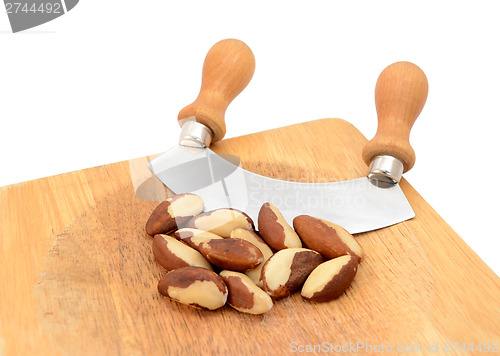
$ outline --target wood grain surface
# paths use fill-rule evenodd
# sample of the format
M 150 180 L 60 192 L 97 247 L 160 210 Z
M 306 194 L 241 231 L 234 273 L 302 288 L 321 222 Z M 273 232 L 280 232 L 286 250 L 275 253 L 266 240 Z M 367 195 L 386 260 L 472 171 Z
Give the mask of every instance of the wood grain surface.
M 147 170 L 147 157 L 122 162 L 0 188 L 0 355 L 146 355 L 223 354 L 240 355 L 289 354 L 300 347 L 319 345 L 333 351 L 336 345 L 365 344 L 358 354 L 379 354 L 377 347 L 390 345 L 395 351 L 399 344 L 406 347 L 406 354 L 434 354 L 427 347 L 438 344 L 441 354 L 446 342 L 489 343 L 500 342 L 500 280 L 403 178 L 401 186 L 416 213 L 416 218 L 387 228 L 355 235 L 366 255 L 350 288 L 338 300 L 323 304 L 314 304 L 303 301 L 299 294 L 277 301 L 271 311 L 261 316 L 242 314 L 228 307 L 212 312 L 197 310 L 171 301 L 159 295 L 155 286 L 165 271 L 154 262 L 151 247 L 152 239 L 145 234 L 144 225 L 151 211 L 166 194 L 166 190 Z M 360 155 L 366 140 L 353 126 L 342 120 L 325 119 L 222 141 L 213 146 L 214 151 L 238 155 L 246 169 L 276 178 L 315 181 L 350 179 L 363 176 L 367 170 Z M 457 350 L 456 354 L 468 354 L 473 352 Z

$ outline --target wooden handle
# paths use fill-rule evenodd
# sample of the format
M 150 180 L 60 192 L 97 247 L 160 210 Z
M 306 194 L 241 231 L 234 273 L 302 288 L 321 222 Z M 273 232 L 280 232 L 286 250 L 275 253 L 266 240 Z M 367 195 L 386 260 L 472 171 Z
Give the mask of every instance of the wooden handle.
M 409 142 L 410 131 L 425 104 L 428 92 L 428 83 L 425 73 L 417 66 L 409 62 L 395 62 L 384 69 L 377 80 L 375 92 L 375 100 L 378 118 L 378 127 L 375 137 L 365 145 L 362 155 L 365 162 L 368 166 L 376 156 L 385 155 L 393 156 L 403 163 L 405 172 L 411 169 L 416 161 L 415 153 Z
M 225 116 L 226 109 L 235 97 L 245 88 L 252 78 L 255 68 L 255 59 L 253 54 L 249 47 L 243 42 L 235 39 L 226 39 L 215 44 L 209 51 L 204 62 L 202 74 L 202 82 L 200 92 L 195 101 L 180 111 L 178 117 L 179 123 L 182 127 L 184 120 L 191 117 L 195 117 L 197 121 L 209 127 L 212 131 L 212 142 L 220 141 L 226 133 Z

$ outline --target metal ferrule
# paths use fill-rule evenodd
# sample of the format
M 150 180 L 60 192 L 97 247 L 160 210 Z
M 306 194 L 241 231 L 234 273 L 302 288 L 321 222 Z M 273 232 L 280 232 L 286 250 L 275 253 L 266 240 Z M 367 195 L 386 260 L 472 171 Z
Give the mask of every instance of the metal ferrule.
M 188 148 L 205 148 L 210 146 L 212 137 L 212 131 L 208 127 L 201 123 L 195 121 L 195 118 L 188 118 L 182 126 L 181 133 L 179 139 L 179 145 Z
M 391 186 L 399 183 L 401 179 L 404 169 L 402 162 L 395 158 L 386 154 L 381 156 L 376 156 L 372 161 L 369 168 L 369 172 L 367 176 L 370 181 L 374 184 L 378 186 Z

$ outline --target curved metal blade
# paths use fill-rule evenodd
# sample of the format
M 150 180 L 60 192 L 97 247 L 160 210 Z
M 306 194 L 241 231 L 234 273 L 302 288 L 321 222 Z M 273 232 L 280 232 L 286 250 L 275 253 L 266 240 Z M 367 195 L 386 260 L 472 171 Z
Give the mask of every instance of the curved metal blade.
M 346 181 L 323 183 L 309 183 L 284 181 L 262 176 L 245 170 L 209 149 L 199 149 L 191 153 L 181 147 L 176 147 L 161 156 L 151 161 L 149 165 L 154 174 L 170 189 L 177 194 L 190 192 L 201 196 L 205 202 L 206 210 L 230 207 L 244 211 L 256 222 L 262 203 L 271 202 L 278 207 L 287 221 L 291 223 L 294 217 L 305 214 L 322 218 L 342 226 L 351 233 L 358 233 L 388 226 L 413 218 L 415 215 L 398 184 L 389 188 L 376 187 L 365 177 Z

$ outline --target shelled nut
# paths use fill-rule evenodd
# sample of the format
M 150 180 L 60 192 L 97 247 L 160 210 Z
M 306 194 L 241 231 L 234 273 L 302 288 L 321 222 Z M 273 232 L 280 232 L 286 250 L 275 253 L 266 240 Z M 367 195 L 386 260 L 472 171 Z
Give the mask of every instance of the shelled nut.
M 244 272 L 256 285 L 260 286 L 260 277 L 262 268 L 264 264 L 273 254 L 273 252 L 265 242 L 265 241 L 260 238 L 258 234 L 252 231 L 240 228 L 236 228 L 231 233 L 231 238 L 239 238 L 247 241 L 251 243 L 259 249 L 263 255 L 263 259 L 261 264 L 254 268 L 248 270 Z
M 220 268 L 236 271 L 245 271 L 256 267 L 263 262 L 263 256 L 259 249 L 248 241 L 236 238 L 232 239 L 214 239 L 201 243 L 199 247 L 199 250 L 204 257 L 211 263 Z
M 345 255 L 325 262 L 316 267 L 311 273 L 305 282 L 302 289 L 301 294 L 304 299 L 315 302 L 328 302 L 340 296 L 348 287 L 356 275 L 358 263 L 359 259 L 355 256 Z
M 168 271 L 184 267 L 193 266 L 197 266 L 212 270 L 212 266 L 210 264 L 199 252 L 194 249 L 170 236 L 161 234 L 157 234 L 153 239 L 152 249 L 155 260 Z
M 361 259 L 363 255 L 361 247 L 350 233 L 340 226 L 328 221 L 307 215 L 299 215 L 293 221 L 293 226 L 304 243 L 307 247 L 320 253 L 324 258 L 329 259 L 335 258 L 344 255 L 353 255 Z
M 185 267 L 168 272 L 159 282 L 158 291 L 162 294 L 178 302 L 197 308 L 211 310 L 217 309 L 226 304 L 228 293 L 227 288 L 221 277 L 212 271 L 199 267 Z
M 287 296 L 299 289 L 313 269 L 323 262 L 323 259 L 319 253 L 305 248 L 291 248 L 278 251 L 264 264 L 261 274 L 261 279 L 262 287 L 271 297 L 278 298 Z
M 204 202 L 200 197 L 194 194 L 187 193 L 174 196 L 159 204 L 152 212 L 146 224 L 146 233 L 153 237 L 157 234 L 163 234 L 170 233 L 189 221 L 193 217 L 201 213 L 204 208 Z
M 251 218 L 245 212 L 230 208 L 225 208 L 221 209 L 218 209 L 207 212 L 194 217 L 188 221 L 185 227 L 197 229 L 214 233 L 218 235 L 226 238 L 230 237 L 231 231 L 237 228 L 244 228 L 250 230 L 254 230 L 254 224 Z
M 267 202 L 260 209 L 258 217 L 258 224 L 259 232 L 268 245 L 277 250 L 281 250 L 287 248 L 298 248 L 302 247 L 302 243 L 298 235 L 286 221 L 279 210 L 271 203 Z
M 228 298 L 227 303 L 232 307 L 238 311 L 253 314 L 261 314 L 270 310 L 273 306 L 273 302 L 270 296 L 256 285 L 253 282 L 247 275 L 237 272 L 225 270 L 219 273 L 228 289 Z
M 204 242 L 215 239 L 223 239 L 221 236 L 205 231 L 189 228 L 183 228 L 176 231 L 173 235 L 175 238 L 185 243 L 189 246 L 199 251 L 199 246 Z

